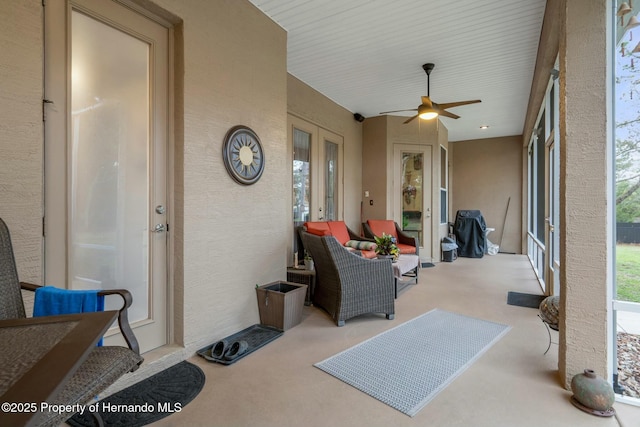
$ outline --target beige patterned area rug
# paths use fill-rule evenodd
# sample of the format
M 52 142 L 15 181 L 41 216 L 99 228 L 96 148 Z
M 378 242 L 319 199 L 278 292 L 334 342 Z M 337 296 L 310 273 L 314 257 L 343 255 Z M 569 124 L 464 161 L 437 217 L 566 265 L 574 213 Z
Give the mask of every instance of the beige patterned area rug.
M 376 336 L 314 365 L 324 371 L 367 394 L 410 416 L 414 416 L 432 399 L 504 335 L 510 330 L 509 326 L 457 314 L 438 309 L 426 313 Z

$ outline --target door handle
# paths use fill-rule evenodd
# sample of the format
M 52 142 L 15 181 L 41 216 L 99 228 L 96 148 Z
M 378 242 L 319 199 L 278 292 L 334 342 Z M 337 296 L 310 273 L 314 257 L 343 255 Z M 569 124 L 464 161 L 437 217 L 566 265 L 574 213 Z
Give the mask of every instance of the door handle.
M 161 233 L 166 231 L 166 227 L 165 224 L 161 224 L 159 223 L 158 225 L 157 223 L 152 231 L 152 232 L 157 233 Z

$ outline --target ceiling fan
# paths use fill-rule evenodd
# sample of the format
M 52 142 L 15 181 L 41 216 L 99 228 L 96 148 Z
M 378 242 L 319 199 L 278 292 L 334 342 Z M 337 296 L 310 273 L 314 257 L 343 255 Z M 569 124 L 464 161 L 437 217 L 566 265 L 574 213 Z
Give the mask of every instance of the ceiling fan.
M 422 104 L 415 109 L 411 109 L 399 110 L 382 112 L 379 114 L 384 114 L 408 111 L 417 111 L 418 113 L 405 121 L 404 125 L 419 117 L 426 120 L 432 119 L 440 115 L 441 116 L 457 119 L 461 117 L 445 110 L 446 109 L 469 104 L 480 103 L 482 100 L 472 100 L 437 104 L 430 99 L 429 94 L 430 87 L 429 76 L 435 65 L 432 63 L 427 63 L 422 66 L 427 75 L 427 96 L 421 96 Z

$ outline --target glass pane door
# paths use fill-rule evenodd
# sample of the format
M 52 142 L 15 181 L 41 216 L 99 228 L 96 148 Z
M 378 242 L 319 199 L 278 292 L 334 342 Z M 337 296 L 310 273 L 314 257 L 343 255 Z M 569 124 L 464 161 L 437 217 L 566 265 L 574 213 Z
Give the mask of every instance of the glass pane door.
M 338 187 L 338 145 L 332 142 L 325 140 L 325 195 L 324 199 L 325 213 L 325 217 L 327 221 L 333 221 L 338 219 L 337 206 L 339 188 Z
M 71 2 L 50 2 L 45 9 L 45 55 L 48 60 L 45 72 L 45 96 L 54 102 L 45 123 L 45 282 L 55 286 L 76 289 L 103 289 L 124 288 L 131 292 L 134 301 L 127 314 L 143 353 L 167 343 L 167 309 L 167 186 L 169 54 L 169 30 L 157 22 L 113 1 L 95 0 L 75 0 Z M 124 339 L 113 329 L 106 336 L 106 345 L 121 345 Z M 107 309 L 119 308 L 122 303 L 116 298 L 106 298 Z
M 432 184 L 433 178 L 432 159 L 434 146 L 428 145 L 405 144 L 393 144 L 393 173 L 390 182 L 393 186 L 392 210 L 389 215 L 406 233 L 419 239 L 421 260 L 429 262 L 433 261 L 434 245 L 432 238 L 435 234 L 432 218 L 433 201 L 436 201 L 437 213 L 439 213 L 439 200 L 438 191 L 434 191 Z M 439 226 L 439 218 L 436 218 L 436 227 Z
M 129 289 L 134 295 L 134 300 L 148 301 L 149 191 L 149 116 L 148 111 L 149 89 L 149 45 L 141 41 L 74 10 L 72 14 L 72 67 L 71 190 L 70 275 L 72 287 L 76 289 L 114 287 Z M 134 322 L 149 317 L 148 304 L 134 305 L 130 311 L 130 320 Z M 126 70 L 119 64 L 127 64 Z
M 311 134 L 297 128 L 293 128 L 293 209 L 294 241 L 293 253 L 297 253 L 299 244 L 297 233 L 297 228 L 310 219 L 311 193 Z M 303 254 L 299 252 L 298 256 L 300 260 Z
M 423 221 L 422 221 L 424 206 L 423 194 L 424 168 L 424 158 L 423 153 L 402 152 L 402 229 L 410 235 L 418 237 L 420 243 L 424 242 L 423 237 Z
M 343 184 L 342 172 L 343 164 L 343 137 L 295 116 L 288 115 L 288 139 L 292 152 L 292 214 L 293 224 L 291 240 L 293 242 L 290 260 L 297 254 L 298 261 L 301 261 L 304 254 L 298 250 L 302 246 L 297 231 L 298 227 L 307 221 L 321 221 L 342 220 L 343 216 L 342 210 Z

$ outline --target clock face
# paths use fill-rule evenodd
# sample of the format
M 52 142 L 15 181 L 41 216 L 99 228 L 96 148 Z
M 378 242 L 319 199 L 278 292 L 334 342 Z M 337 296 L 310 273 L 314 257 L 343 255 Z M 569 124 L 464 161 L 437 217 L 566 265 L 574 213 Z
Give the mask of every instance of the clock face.
M 228 131 L 223 144 L 223 161 L 228 172 L 234 180 L 241 184 L 248 185 L 252 184 L 258 181 L 261 176 L 264 169 L 264 155 L 260 141 L 257 135 L 249 128 L 245 126 L 235 126 Z

